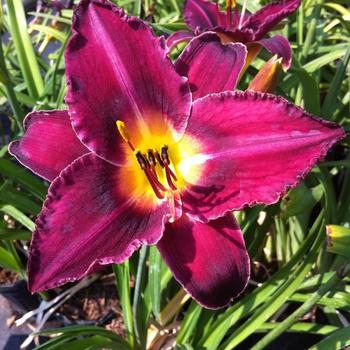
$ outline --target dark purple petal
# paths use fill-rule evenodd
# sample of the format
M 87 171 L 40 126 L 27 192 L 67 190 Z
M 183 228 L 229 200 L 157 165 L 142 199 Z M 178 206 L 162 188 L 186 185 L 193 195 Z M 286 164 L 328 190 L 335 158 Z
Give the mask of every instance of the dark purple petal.
M 50 111 L 36 111 L 29 114 L 24 121 L 25 135 L 18 141 L 12 142 L 9 146 L 9 152 L 16 157 L 18 161 L 38 175 L 49 181 L 57 177 L 63 168 L 82 155 L 89 152 L 89 151 L 80 141 L 72 129 L 68 111 L 64 110 L 54 110 Z
M 182 196 L 183 210 L 193 217 L 205 222 L 223 215 L 230 210 L 239 210 L 247 205 L 251 206 L 258 203 L 273 204 L 288 190 L 296 186 L 318 161 L 323 159 L 331 146 L 345 136 L 344 129 L 335 124 L 311 115 L 282 98 L 267 94 L 247 92 L 226 92 L 226 93 L 210 95 L 198 100 L 194 104 L 185 137 L 182 142 L 192 142 L 192 156 L 188 156 L 182 169 L 193 167 L 192 173 L 198 173 L 195 183 L 187 183 L 187 187 Z
M 219 27 L 218 27 L 213 30 L 214 31 L 215 31 L 220 38 L 222 43 L 225 44 L 231 43 L 240 42 L 245 44 L 250 42 L 253 41 L 254 34 L 251 30 L 247 29 L 238 30 L 238 29 L 227 30 L 223 28 Z
M 250 263 L 241 231 L 232 214 L 205 224 L 192 220 L 184 216 L 173 224 L 167 224 L 163 237 L 158 243 L 157 246 L 162 256 L 172 271 L 175 277 L 189 294 L 202 305 L 208 308 L 219 308 L 225 306 L 233 298 L 238 296 L 245 288 L 248 282 L 250 274 Z
M 109 2 L 102 0 L 82 0 L 76 9 L 73 21 L 73 34 L 66 52 L 67 75 L 69 86 L 67 98 L 73 126 L 82 142 L 90 149 L 103 158 L 115 164 L 121 164 L 122 141 L 115 124 L 116 120 L 122 120 L 130 131 L 131 137 L 140 140 L 144 134 L 153 133 L 155 129 L 159 132 L 166 132 L 169 128 L 173 131 L 175 140 L 180 137 L 186 126 L 191 103 L 191 96 L 187 80 L 178 75 L 168 57 L 164 38 L 157 38 L 149 27 L 138 18 L 129 16 Z
M 212 29 L 220 25 L 225 22 L 226 14 L 220 11 L 218 5 L 210 1 L 204 0 L 186 0 L 184 7 L 184 19 L 188 27 L 194 30 L 201 30 Z
M 170 50 L 171 50 L 177 46 L 179 44 L 190 40 L 194 37 L 194 33 L 190 32 L 191 31 L 179 30 L 171 35 L 167 38 L 166 43 L 169 49 Z
M 235 89 L 242 69 L 244 66 L 247 53 L 246 47 L 242 44 L 238 43 L 232 43 L 225 45 L 221 44 L 220 38 L 214 32 L 208 32 L 200 35 L 193 39 L 187 46 L 176 62 L 175 66 L 177 71 L 180 75 L 185 76 L 189 79 L 190 86 L 194 100 L 208 94 Z
M 250 16 L 243 24 L 242 29 L 250 29 L 254 31 L 255 35 L 253 40 L 259 40 L 266 34 L 270 31 L 283 19 L 287 17 L 298 9 L 299 5 L 300 7 L 301 0 L 285 0 L 283 1 L 270 3 L 262 8 L 258 11 Z
M 292 58 L 292 53 L 289 41 L 283 36 L 281 35 L 277 35 L 270 38 L 262 39 L 257 42 L 263 46 L 274 55 L 276 54 L 278 57 L 282 58 L 282 63 L 283 67 L 285 70 L 289 69 L 291 64 Z
M 161 238 L 164 228 L 167 210 L 167 201 L 154 205 L 147 205 L 142 193 L 138 196 L 132 194 L 132 189 L 128 188 L 128 180 L 125 176 L 124 169 L 110 164 L 91 153 L 83 156 L 66 168 L 62 172 L 53 182 L 49 190 L 49 194 L 44 204 L 43 209 L 36 222 L 36 227 L 31 245 L 29 265 L 29 287 L 32 292 L 53 288 L 64 283 L 78 279 L 96 270 L 102 265 L 121 262 L 126 259 L 142 244 L 154 244 Z

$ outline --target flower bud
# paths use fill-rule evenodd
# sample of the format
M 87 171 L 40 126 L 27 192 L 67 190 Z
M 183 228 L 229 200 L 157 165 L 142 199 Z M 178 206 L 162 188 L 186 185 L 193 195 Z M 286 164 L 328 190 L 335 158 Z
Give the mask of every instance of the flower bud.
M 333 225 L 326 226 L 327 242 L 327 250 L 332 253 L 341 255 L 345 257 L 350 258 L 350 229 L 341 226 Z
M 256 91 L 268 93 L 273 93 L 276 89 L 279 79 L 282 68 L 282 58 L 278 58 L 276 54 L 267 62 L 264 65 L 259 71 L 250 84 L 247 90 L 252 91 Z

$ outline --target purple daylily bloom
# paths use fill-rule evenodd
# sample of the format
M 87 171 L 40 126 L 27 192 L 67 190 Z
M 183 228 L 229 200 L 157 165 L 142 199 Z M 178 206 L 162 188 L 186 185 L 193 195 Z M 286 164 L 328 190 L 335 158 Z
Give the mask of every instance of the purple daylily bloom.
M 169 59 L 163 38 L 157 38 L 149 27 L 137 18 L 129 16 L 106 0 L 83 0 L 74 12 L 73 33 L 66 52 L 67 79 L 69 86 L 67 98 L 68 111 L 32 112 L 26 119 L 24 137 L 10 145 L 10 152 L 23 164 L 36 173 L 52 182 L 32 239 L 29 264 L 29 287 L 32 292 L 51 288 L 79 279 L 106 264 L 121 263 L 143 244 L 155 244 L 177 280 L 201 305 L 211 308 L 222 307 L 244 290 L 250 276 L 250 265 L 242 234 L 231 212 L 258 203 L 273 204 L 290 188 L 295 187 L 317 162 L 324 157 L 331 146 L 346 135 L 341 127 L 310 115 L 282 98 L 267 94 L 247 92 L 210 93 L 219 90 L 228 82 L 209 80 L 216 75 L 216 63 L 221 62 L 217 69 L 234 72 L 230 84 L 234 86 L 244 64 L 246 52 L 242 44 L 221 45 L 216 36 L 209 33 L 194 39 L 174 66 Z M 206 66 L 198 70 L 198 65 L 205 62 Z
M 232 5 L 235 1 L 226 0 L 227 6 L 227 12 L 221 11 L 218 4 L 207 0 L 186 0 L 184 8 L 184 19 L 190 31 L 183 30 L 176 32 L 168 38 L 167 44 L 170 49 L 174 47 L 181 42 L 190 40 L 193 36 L 206 31 L 213 31 L 217 33 L 221 39 L 223 43 L 234 42 L 240 42 L 246 44 L 248 48 L 247 66 L 252 61 L 259 52 L 262 46 L 273 54 L 276 54 L 283 59 L 283 66 L 285 70 L 290 67 L 292 55 L 290 45 L 287 39 L 281 35 L 277 35 L 270 38 L 263 38 L 270 31 L 283 19 L 297 10 L 302 0 L 285 0 L 268 4 L 252 15 L 246 13 L 244 4 L 241 14 L 238 13 L 237 6 L 232 11 Z

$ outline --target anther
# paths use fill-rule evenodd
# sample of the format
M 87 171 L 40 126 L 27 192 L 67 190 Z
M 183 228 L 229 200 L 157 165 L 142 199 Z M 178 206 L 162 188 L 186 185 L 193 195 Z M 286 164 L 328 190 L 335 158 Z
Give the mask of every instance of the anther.
M 156 158 L 161 166 L 162 167 L 164 167 L 164 164 L 158 151 L 156 151 Z
M 121 136 L 126 143 L 128 143 L 129 147 L 133 150 L 131 151 L 135 151 L 135 147 L 134 146 L 130 140 L 130 135 L 128 130 L 124 122 L 117 120 L 116 123 L 117 128 Z
M 142 154 L 140 151 L 137 151 L 135 154 L 137 160 L 142 170 L 146 170 L 147 168 L 147 160 Z
M 156 164 L 156 160 L 153 150 L 149 149 L 148 152 L 148 160 L 151 166 L 155 166 Z
M 140 151 L 135 151 L 135 156 L 142 170 L 144 171 L 147 178 L 155 194 L 159 199 L 164 199 L 164 195 L 160 192 L 162 191 L 166 191 L 166 188 L 160 183 L 158 179 L 155 171 L 154 168 L 147 159 Z
M 164 145 L 161 149 L 161 158 L 165 166 L 165 164 L 170 164 L 170 162 L 168 154 L 168 146 Z

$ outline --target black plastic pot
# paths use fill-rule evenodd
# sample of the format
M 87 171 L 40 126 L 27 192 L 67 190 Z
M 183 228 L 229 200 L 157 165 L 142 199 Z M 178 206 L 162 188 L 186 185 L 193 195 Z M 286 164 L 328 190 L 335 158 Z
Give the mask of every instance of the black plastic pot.
M 15 284 L 6 286 L 0 286 L 0 294 L 8 300 L 14 310 L 19 313 L 24 313 L 34 309 L 38 307 L 40 303 L 40 299 L 39 299 L 38 295 L 32 295 L 28 290 L 27 286 L 27 282 L 23 280 L 18 280 Z

